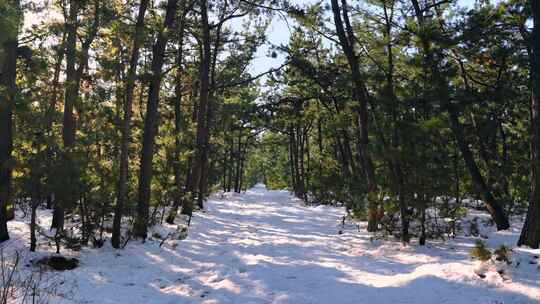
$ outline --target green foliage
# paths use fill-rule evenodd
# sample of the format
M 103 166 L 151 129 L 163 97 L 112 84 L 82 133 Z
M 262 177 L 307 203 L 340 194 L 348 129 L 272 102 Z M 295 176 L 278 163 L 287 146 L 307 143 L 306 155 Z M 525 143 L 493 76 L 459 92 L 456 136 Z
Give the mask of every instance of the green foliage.
M 503 244 L 496 248 L 493 252 L 488 249 L 486 243 L 481 240 L 476 240 L 475 247 L 471 250 L 470 255 L 471 257 L 479 260 L 484 262 L 489 260 L 493 257 L 497 261 L 506 262 L 504 263 L 511 264 L 512 262 L 511 257 L 512 253 L 512 249 L 509 247 Z
M 494 256 L 497 261 L 503 261 L 509 264 L 511 263 L 511 259 L 512 249 L 507 246 L 503 244 L 496 248 L 493 253 Z
M 355 219 L 360 220 L 366 221 L 367 219 L 367 205 L 368 201 L 366 195 L 362 196 L 352 196 L 347 202 L 347 208 L 350 210 L 351 214 Z
M 491 259 L 492 253 L 487 247 L 485 242 L 481 240 L 476 240 L 475 245 L 471 251 L 470 252 L 470 256 L 481 261 L 487 261 Z

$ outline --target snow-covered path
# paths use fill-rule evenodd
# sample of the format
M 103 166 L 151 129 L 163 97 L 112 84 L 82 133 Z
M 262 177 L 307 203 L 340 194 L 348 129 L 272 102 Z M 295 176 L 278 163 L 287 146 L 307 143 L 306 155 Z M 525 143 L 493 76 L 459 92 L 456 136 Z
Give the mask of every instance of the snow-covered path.
M 540 277 L 535 265 L 523 265 L 518 275 L 505 282 L 499 277 L 487 277 L 484 281 L 473 273 L 475 262 L 468 260 L 468 253 L 472 240 L 465 238 L 446 243 L 433 243 L 425 247 L 412 246 L 404 247 L 395 242 L 372 242 L 368 234 L 352 225 L 339 234 L 343 209 L 323 206 L 308 207 L 295 200 L 285 191 L 269 191 L 260 185 L 241 195 L 214 196 L 206 203 L 207 211 L 196 215 L 193 220 L 189 236 L 175 247 L 167 244 L 160 248 L 158 241 L 149 241 L 144 244 L 133 242 L 123 251 L 116 251 L 110 248 L 86 249 L 81 253 L 82 266 L 75 270 L 59 274 L 72 291 L 65 296 L 89 303 L 221 303 L 239 304 L 258 303 L 322 304 L 397 303 L 540 303 Z M 492 240 L 514 242 L 515 230 L 495 236 Z

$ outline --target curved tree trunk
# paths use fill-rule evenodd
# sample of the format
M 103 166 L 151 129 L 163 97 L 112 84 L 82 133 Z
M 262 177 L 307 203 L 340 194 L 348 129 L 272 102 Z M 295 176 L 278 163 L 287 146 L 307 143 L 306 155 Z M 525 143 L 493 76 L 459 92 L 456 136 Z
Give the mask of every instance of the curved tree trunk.
M 449 99 L 449 87 L 447 79 L 438 76 L 439 75 L 436 64 L 433 59 L 433 54 L 427 37 L 422 34 L 420 38 L 425 58 L 424 63 L 426 68 L 430 67 L 432 75 L 437 77 L 431 81 L 437 82 L 438 88 L 444 96 L 441 101 L 447 108 L 450 117 L 451 129 L 455 137 L 465 162 L 467 168 L 470 174 L 475 189 L 478 195 L 482 197 L 487 209 L 495 223 L 498 230 L 508 229 L 510 225 L 508 219 L 502 206 L 495 198 L 492 194 L 490 187 L 486 183 L 477 165 L 473 155 L 465 138 L 463 130 L 458 118 L 457 111 L 451 103 Z M 418 24 L 422 29 L 424 26 L 424 10 L 420 7 L 420 3 L 416 0 L 411 0 L 416 16 Z
M 368 212 L 368 225 L 367 230 L 371 232 L 378 230 L 377 191 L 377 185 L 375 177 L 375 170 L 368 146 L 369 142 L 368 133 L 368 110 L 367 106 L 369 96 L 361 74 L 357 55 L 354 50 L 354 46 L 356 38 L 349 20 L 347 5 L 346 0 L 342 0 L 341 8 L 337 0 L 332 0 L 331 2 L 335 26 L 341 47 L 346 56 L 351 71 L 351 75 L 353 83 L 353 97 L 358 104 L 356 108 L 357 110 L 357 122 L 359 142 L 358 146 L 361 159 L 367 184 Z
M 478 167 L 468 144 L 465 139 L 461 124 L 460 124 L 456 113 L 454 109 L 449 109 L 449 113 L 452 129 L 468 170 L 471 176 L 472 181 L 477 193 L 481 196 L 487 209 L 495 223 L 497 227 L 497 230 L 504 230 L 510 227 L 508 219 L 500 202 L 496 200 L 492 194 L 491 190 L 486 183 Z

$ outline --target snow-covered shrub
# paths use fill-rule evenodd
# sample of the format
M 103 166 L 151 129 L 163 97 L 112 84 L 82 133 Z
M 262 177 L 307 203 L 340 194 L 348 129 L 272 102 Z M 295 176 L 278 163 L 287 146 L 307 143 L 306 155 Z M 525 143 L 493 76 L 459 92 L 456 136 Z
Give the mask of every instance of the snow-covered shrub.
M 477 259 L 481 261 L 487 261 L 491 259 L 492 253 L 487 247 L 485 242 L 481 240 L 477 240 L 473 249 L 471 250 L 470 255 L 473 258 Z
M 471 251 L 471 256 L 479 260 L 479 262 L 474 271 L 480 278 L 485 278 L 489 275 L 494 276 L 492 275 L 500 276 L 504 282 L 509 279 L 508 274 L 510 269 L 509 266 L 513 264 L 511 257 L 512 252 L 511 248 L 503 244 L 496 248 L 493 252 L 489 250 L 484 242 L 477 239 L 475 247 Z M 519 260 L 515 265 L 517 267 L 519 264 Z
M 493 255 L 494 255 L 496 260 L 502 262 L 506 262 L 507 264 L 511 264 L 512 260 L 511 259 L 511 253 L 512 253 L 511 249 L 507 246 L 503 244 L 504 245 L 500 245 L 497 249 L 494 250 Z

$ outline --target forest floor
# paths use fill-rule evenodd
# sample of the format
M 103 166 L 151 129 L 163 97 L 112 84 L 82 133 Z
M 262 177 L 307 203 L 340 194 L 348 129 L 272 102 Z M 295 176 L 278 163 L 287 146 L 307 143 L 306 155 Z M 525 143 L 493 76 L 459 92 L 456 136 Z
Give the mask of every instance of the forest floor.
M 539 255 L 540 251 L 513 248 L 513 263 L 502 276 L 494 270 L 486 270 L 484 279 L 475 274 L 479 262 L 470 259 L 469 254 L 476 238 L 459 235 L 454 239 L 437 241 L 429 240 L 427 246 L 419 246 L 414 242 L 406 247 L 395 241 L 374 240 L 365 230 L 364 223 L 360 223 L 360 232 L 355 224 L 342 225 L 343 208 L 324 206 L 305 206 L 285 191 L 271 191 L 259 185 L 243 194 L 215 194 L 207 201 L 205 211 L 196 213 L 192 221 L 188 237 L 180 241 L 166 241 L 160 246 L 161 240 L 152 237 L 143 244 L 139 241 L 130 241 L 124 250 L 113 250 L 108 243 L 100 249 L 83 248 L 80 252 L 68 252 L 81 260 L 80 266 L 74 270 L 49 273 L 49 280 L 54 282 L 56 297 L 51 303 L 199 303 L 242 304 L 285 303 L 296 304 L 423 303 L 468 303 L 485 304 L 540 303 L 540 270 L 534 255 Z M 486 242 L 491 249 L 500 244 L 514 245 L 521 225 L 520 221 L 513 221 L 512 230 L 497 232 L 486 226 Z M 27 218 L 9 222 L 13 240 L 4 245 L 7 251 L 27 246 L 28 235 Z M 50 213 L 40 210 L 40 225 L 46 227 L 50 220 Z M 177 227 L 164 225 L 153 232 L 172 231 Z M 41 255 L 47 249 L 40 247 Z

